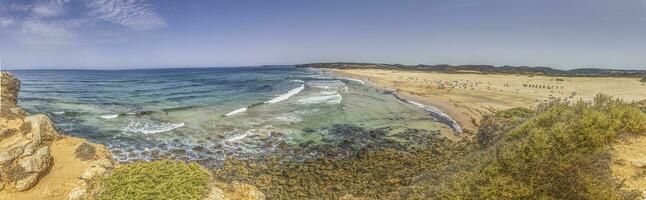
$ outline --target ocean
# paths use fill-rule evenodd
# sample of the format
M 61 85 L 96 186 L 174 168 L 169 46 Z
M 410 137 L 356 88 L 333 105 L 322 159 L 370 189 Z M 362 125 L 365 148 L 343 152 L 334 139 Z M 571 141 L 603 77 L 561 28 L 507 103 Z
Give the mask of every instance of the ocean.
M 125 70 L 19 70 L 11 71 L 22 81 L 18 104 L 31 114 L 42 113 L 50 117 L 63 134 L 80 137 L 108 146 L 117 160 L 123 162 L 167 158 L 197 161 L 210 166 L 215 166 L 228 157 L 244 159 L 261 159 L 270 156 L 299 160 L 321 156 L 345 157 L 362 148 L 406 148 L 415 146 L 423 136 L 418 134 L 436 134 L 441 130 L 451 130 L 448 126 L 440 122 L 419 105 L 412 104 L 370 86 L 359 80 L 338 77 L 320 70 L 297 68 L 290 66 L 246 67 Z M 410 130 L 426 130 L 412 135 Z

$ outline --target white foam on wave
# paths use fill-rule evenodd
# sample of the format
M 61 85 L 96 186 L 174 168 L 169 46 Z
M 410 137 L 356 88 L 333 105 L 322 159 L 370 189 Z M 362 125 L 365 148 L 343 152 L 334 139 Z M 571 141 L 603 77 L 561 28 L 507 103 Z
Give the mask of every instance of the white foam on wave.
M 296 82 L 303 83 L 305 82 L 302 80 L 292 80 L 292 82 Z
M 315 81 L 311 81 L 307 83 L 309 87 L 313 88 L 324 89 L 326 90 L 331 89 L 337 90 L 342 88 L 346 86 L 346 84 L 341 81 L 337 80 L 319 80 Z
M 227 142 L 232 142 L 240 140 L 246 138 L 249 134 L 250 133 L 246 132 L 243 134 L 235 135 L 232 137 L 225 139 Z
M 304 104 L 319 104 L 323 103 L 332 104 L 340 104 L 342 100 L 342 96 L 340 94 L 336 93 L 337 94 L 330 95 L 326 95 L 309 97 L 303 98 L 298 100 L 299 103 Z
M 365 82 L 361 80 L 357 79 L 349 78 L 342 78 L 342 79 L 351 81 L 359 83 L 362 85 L 365 85 Z
M 66 113 L 64 112 L 60 111 L 62 112 L 53 112 L 53 114 L 60 115 Z
M 343 87 L 340 91 L 344 93 L 347 93 L 349 89 L 348 88 L 346 85 L 345 87 Z
M 225 114 L 225 116 L 230 116 L 241 113 L 245 112 L 249 109 L 246 107 L 242 107 L 244 108 L 240 108 Z
M 109 114 L 107 115 L 102 115 L 98 117 L 105 119 L 111 119 L 116 118 L 120 115 L 118 114 Z
M 184 126 L 186 124 L 183 122 L 178 123 L 162 122 L 148 122 L 134 121 L 130 121 L 123 129 L 123 131 L 128 132 L 133 132 L 147 134 L 152 134 L 170 131 Z
M 289 91 L 286 93 L 276 97 L 270 100 L 265 102 L 266 103 L 277 103 L 288 99 L 292 96 L 293 96 L 299 93 L 305 89 L 305 85 L 303 83 L 302 85 Z

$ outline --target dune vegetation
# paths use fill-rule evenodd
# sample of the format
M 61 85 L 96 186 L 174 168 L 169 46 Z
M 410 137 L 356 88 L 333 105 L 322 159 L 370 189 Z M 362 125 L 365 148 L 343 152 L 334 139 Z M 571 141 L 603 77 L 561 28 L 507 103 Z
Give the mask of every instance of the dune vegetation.
M 613 144 L 629 137 L 642 136 L 646 135 L 646 114 L 633 104 L 628 104 L 618 100 L 613 100 L 610 96 L 598 94 L 593 103 L 578 102 L 573 104 L 563 103 L 556 103 L 546 106 L 540 107 L 537 114 L 506 133 L 500 141 L 490 147 L 483 149 L 464 161 L 461 166 L 464 170 L 457 172 L 442 184 L 428 182 L 422 185 L 429 196 L 442 199 L 633 199 L 639 194 L 623 186 L 621 181 L 612 177 L 610 169 L 610 151 Z

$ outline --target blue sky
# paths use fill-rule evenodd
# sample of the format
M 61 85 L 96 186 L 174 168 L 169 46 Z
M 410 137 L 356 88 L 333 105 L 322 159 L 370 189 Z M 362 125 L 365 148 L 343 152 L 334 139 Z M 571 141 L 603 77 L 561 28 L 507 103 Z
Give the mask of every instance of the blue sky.
M 429 0 L 419 1 L 397 0 L 319 0 L 270 1 L 234 0 L 227 1 L 207 0 L 0 0 L 0 54 L 5 68 L 18 69 L 48 68 L 109 69 L 131 68 L 241 66 L 345 61 L 414 64 L 478 64 L 546 66 L 558 68 L 595 67 L 633 69 L 646 69 L 646 0 Z

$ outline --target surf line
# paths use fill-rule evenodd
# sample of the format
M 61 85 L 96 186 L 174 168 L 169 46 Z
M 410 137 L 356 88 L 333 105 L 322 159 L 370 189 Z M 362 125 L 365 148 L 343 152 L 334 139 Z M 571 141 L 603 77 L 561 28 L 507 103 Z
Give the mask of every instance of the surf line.
M 225 114 L 223 115 L 226 116 L 230 116 L 241 113 L 245 112 L 249 109 L 246 107 L 242 107 L 244 108 L 240 108 Z
M 428 105 L 405 99 L 401 97 L 396 93 L 392 91 L 384 91 L 384 94 L 388 94 L 393 96 L 399 100 L 419 107 L 424 109 L 425 110 L 432 116 L 440 121 L 440 122 L 445 124 L 452 128 L 456 134 L 462 133 L 462 129 L 460 126 L 453 118 L 446 114 L 441 110 L 435 107 Z
M 303 84 L 302 83 L 299 87 L 292 89 L 286 93 L 278 96 L 270 100 L 265 102 L 266 103 L 276 103 L 289 99 L 290 97 L 295 95 L 299 93 L 305 89 L 305 85 Z
M 249 108 L 257 106 L 263 104 L 271 104 L 280 102 L 286 100 L 295 95 L 299 93 L 305 89 L 305 84 L 301 84 L 299 87 L 292 89 L 286 93 L 278 96 L 268 101 L 266 101 L 262 103 L 257 103 L 247 107 L 240 108 L 225 114 L 223 115 L 228 117 L 237 114 L 246 112 Z

